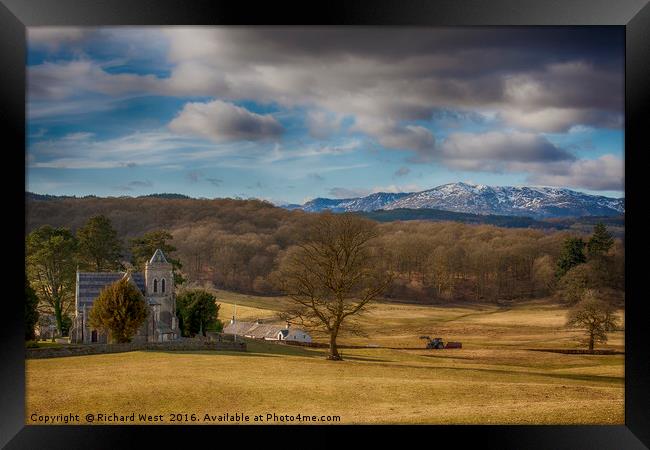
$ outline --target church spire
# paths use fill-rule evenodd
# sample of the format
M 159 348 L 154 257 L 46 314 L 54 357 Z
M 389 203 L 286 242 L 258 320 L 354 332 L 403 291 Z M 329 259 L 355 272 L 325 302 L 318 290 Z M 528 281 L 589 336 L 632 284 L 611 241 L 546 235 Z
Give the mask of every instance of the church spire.
M 162 250 L 158 249 L 156 249 L 156 250 L 149 262 L 152 263 L 168 263 Z

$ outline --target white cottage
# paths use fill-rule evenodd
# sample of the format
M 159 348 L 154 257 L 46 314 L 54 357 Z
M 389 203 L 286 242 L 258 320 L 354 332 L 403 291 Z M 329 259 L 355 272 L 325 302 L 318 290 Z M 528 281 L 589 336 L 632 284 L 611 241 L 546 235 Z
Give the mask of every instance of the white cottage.
M 225 326 L 223 332 L 227 334 L 242 336 L 249 338 L 273 341 L 290 341 L 306 343 L 311 343 L 313 338 L 305 331 L 299 328 L 293 327 L 288 323 L 284 326 L 279 325 L 265 324 L 260 321 L 248 322 L 235 321 L 233 317 L 228 325 Z

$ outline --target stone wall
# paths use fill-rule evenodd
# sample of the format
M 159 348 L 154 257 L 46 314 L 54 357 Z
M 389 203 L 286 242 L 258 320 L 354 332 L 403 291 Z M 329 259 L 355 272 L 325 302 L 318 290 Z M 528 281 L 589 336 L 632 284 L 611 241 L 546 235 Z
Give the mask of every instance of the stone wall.
M 78 356 L 109 353 L 115 353 L 144 350 L 165 351 L 194 351 L 198 350 L 219 351 L 246 351 L 246 346 L 245 342 L 232 342 L 221 340 L 195 339 L 180 339 L 182 340 L 154 343 L 147 342 L 141 343 L 105 344 L 66 345 L 61 347 L 43 348 L 30 348 L 26 349 L 26 359 L 34 359 L 49 358 L 71 356 Z

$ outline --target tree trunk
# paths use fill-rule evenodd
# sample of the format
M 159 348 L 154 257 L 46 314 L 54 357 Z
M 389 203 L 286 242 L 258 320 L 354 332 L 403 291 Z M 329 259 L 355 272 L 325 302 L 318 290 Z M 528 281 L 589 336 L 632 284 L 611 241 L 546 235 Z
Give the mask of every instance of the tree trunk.
M 342 360 L 342 359 L 338 351 L 336 340 L 338 332 L 338 330 L 334 331 L 332 331 L 330 335 L 330 341 L 329 354 L 327 358 L 329 360 L 333 360 L 337 361 Z
M 57 332 L 59 336 L 62 336 L 62 312 L 61 303 L 60 301 L 58 302 L 54 302 L 54 308 L 56 323 Z
M 592 352 L 593 352 L 594 348 L 594 335 L 592 334 L 590 334 L 589 341 L 589 351 Z

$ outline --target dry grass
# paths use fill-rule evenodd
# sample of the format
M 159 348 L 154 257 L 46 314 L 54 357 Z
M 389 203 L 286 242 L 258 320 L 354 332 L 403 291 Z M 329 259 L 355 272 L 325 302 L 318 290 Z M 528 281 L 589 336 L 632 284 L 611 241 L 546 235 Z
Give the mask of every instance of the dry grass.
M 167 424 L 171 413 L 196 414 L 200 424 L 206 413 L 219 416 L 227 413 L 262 414 L 340 415 L 342 423 L 465 423 L 624 424 L 624 355 L 591 356 L 525 351 L 533 347 L 575 347 L 575 333 L 563 329 L 565 311 L 556 305 L 537 302 L 506 310 L 494 307 L 460 306 L 447 308 L 385 303 L 375 304 L 358 322 L 369 337 L 342 336 L 341 343 L 386 345 L 393 347 L 423 347 L 424 341 L 417 339 L 420 333 L 464 342 L 462 350 L 404 350 L 383 348 L 343 349 L 343 362 L 325 361 L 324 350 L 250 341 L 247 354 L 220 352 L 137 352 L 27 361 L 27 424 L 32 413 L 47 414 L 87 413 L 162 414 Z M 287 300 L 237 295 L 219 291 L 222 318 L 236 301 L 238 318 L 272 318 Z M 616 332 L 607 348 L 623 349 L 623 332 Z
M 466 348 L 506 347 L 525 348 L 578 348 L 580 332 L 564 328 L 568 308 L 545 301 L 530 301 L 511 308 L 501 308 L 496 306 L 471 304 L 447 306 L 437 306 L 382 302 L 371 304 L 363 314 L 354 320 L 362 332 L 361 336 L 343 332 L 339 343 L 355 345 L 376 345 L 392 347 L 423 347 L 423 341 L 418 336 L 442 337 L 446 341 L 461 341 Z M 217 290 L 216 295 L 221 306 L 220 315 L 224 320 L 232 318 L 235 302 L 237 306 L 237 320 L 265 319 L 270 322 L 281 323 L 276 314 L 289 305 L 288 300 L 280 297 L 260 297 L 237 294 Z M 624 331 L 611 332 L 608 343 L 598 348 L 624 350 Z M 327 342 L 324 336 L 314 333 L 316 339 Z M 624 320 L 624 310 L 619 310 L 619 317 Z

